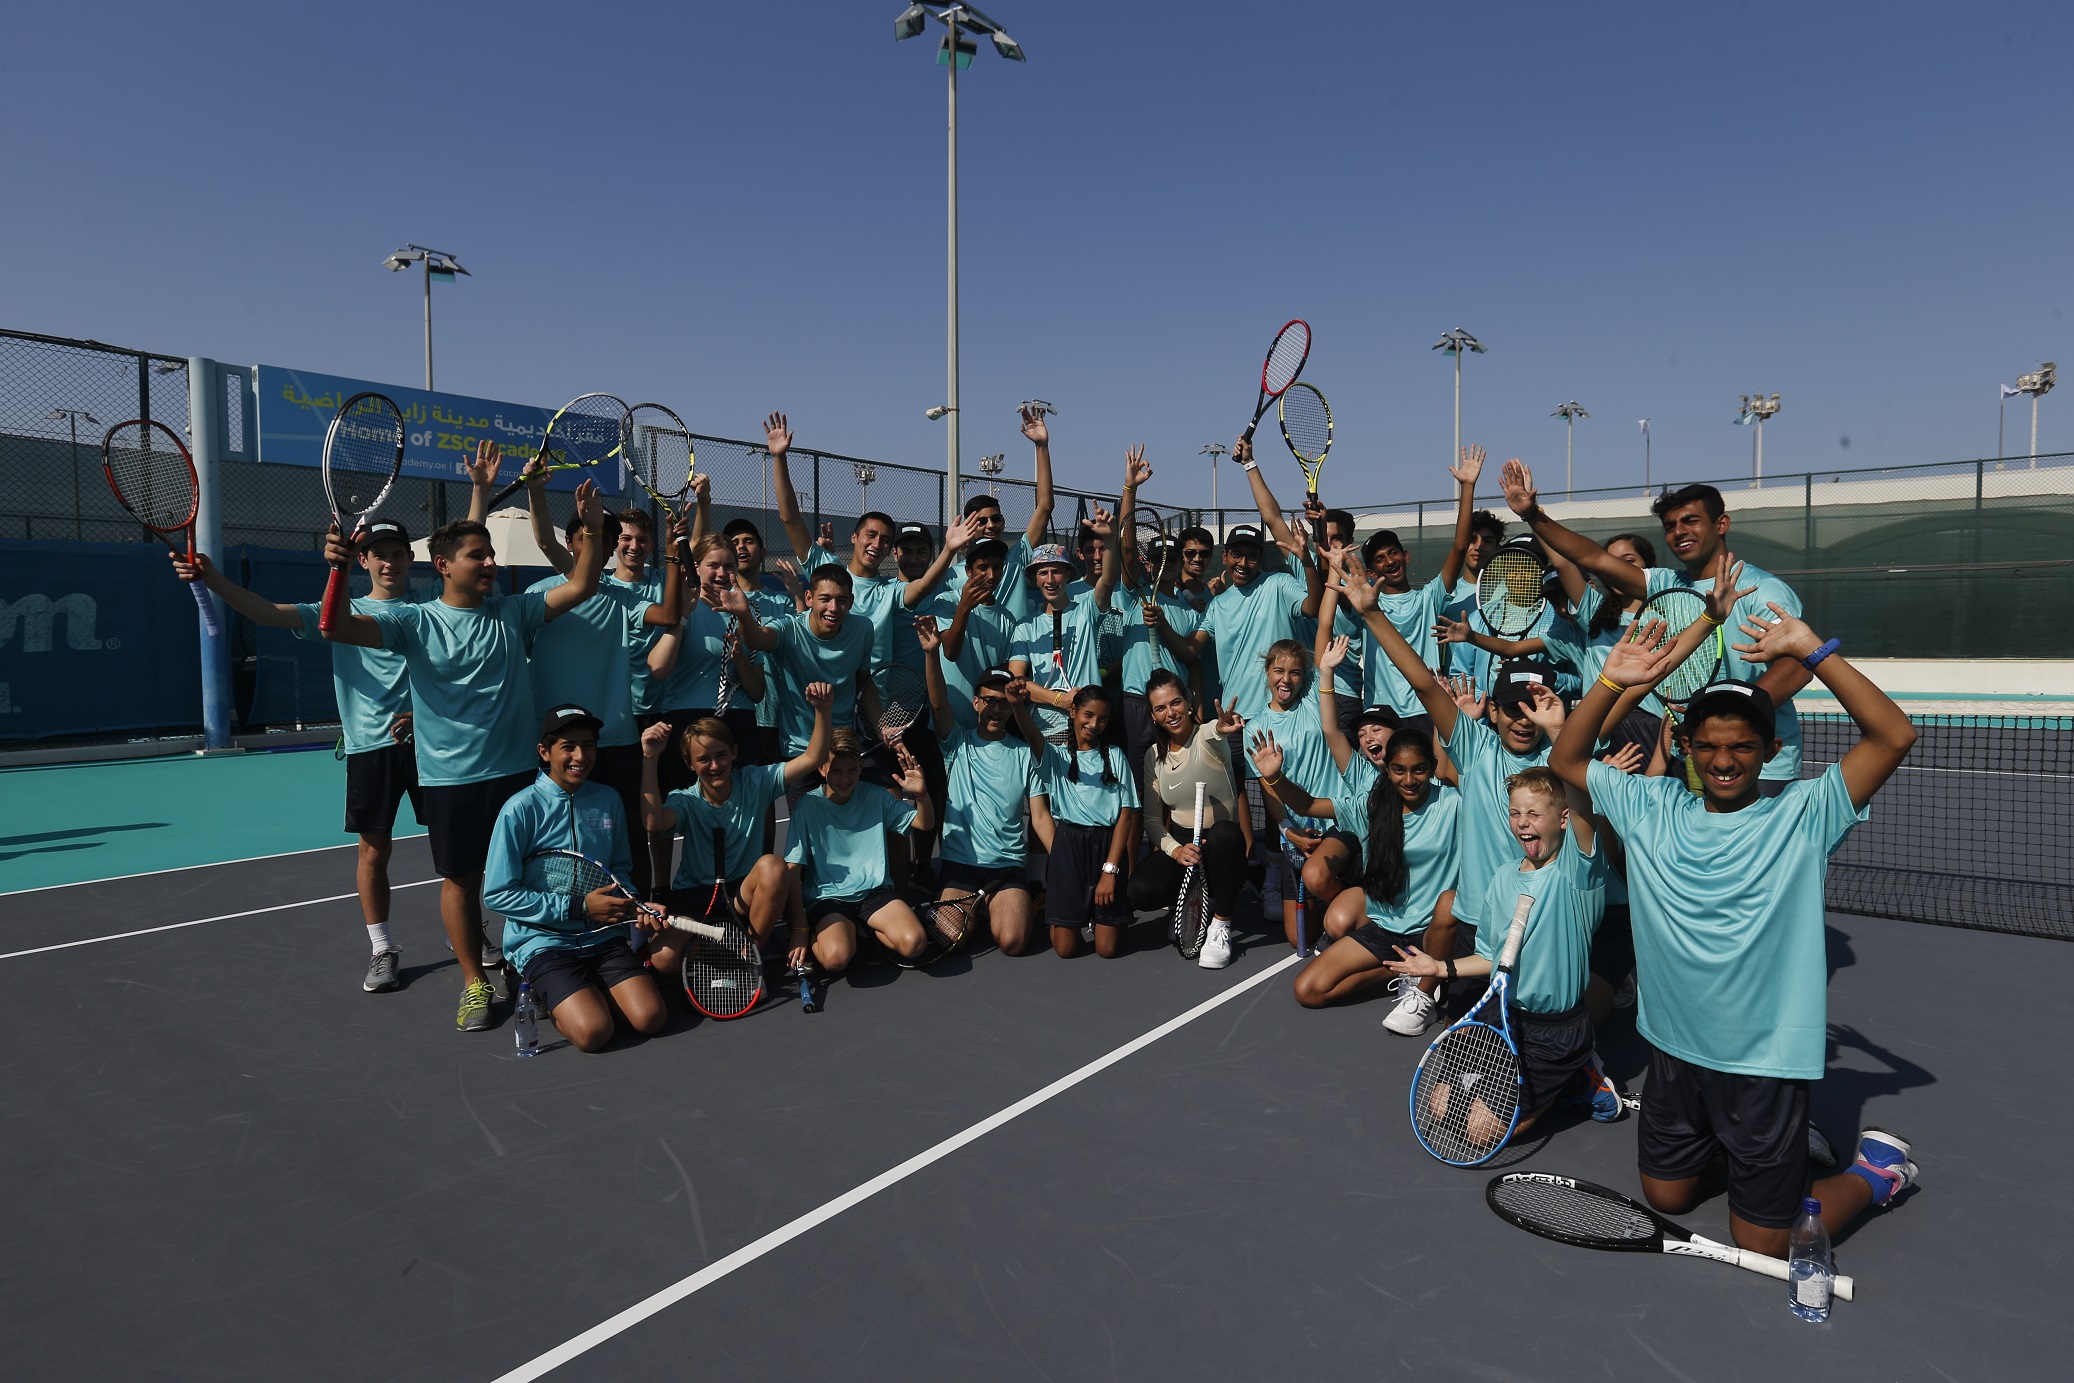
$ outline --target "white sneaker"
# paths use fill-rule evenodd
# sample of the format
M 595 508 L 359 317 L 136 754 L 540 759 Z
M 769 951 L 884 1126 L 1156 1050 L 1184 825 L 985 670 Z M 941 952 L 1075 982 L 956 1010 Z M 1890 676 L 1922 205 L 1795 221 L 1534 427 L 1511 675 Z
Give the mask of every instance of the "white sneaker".
M 1219 969 L 1227 967 L 1232 960 L 1231 924 L 1227 919 L 1213 918 L 1206 932 L 1197 961 L 1200 968 L 1209 969 Z
M 1384 1028 L 1396 1034 L 1415 1037 L 1421 1035 L 1432 1023 L 1438 1007 L 1434 999 L 1419 989 L 1417 980 L 1409 976 L 1403 976 L 1393 983 L 1399 992 L 1397 1002 L 1382 1024 Z

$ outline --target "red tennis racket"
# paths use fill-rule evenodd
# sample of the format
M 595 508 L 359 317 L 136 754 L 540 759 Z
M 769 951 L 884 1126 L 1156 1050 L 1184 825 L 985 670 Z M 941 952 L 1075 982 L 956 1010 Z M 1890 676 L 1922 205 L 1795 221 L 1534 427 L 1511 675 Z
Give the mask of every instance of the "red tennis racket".
M 1304 320 L 1294 319 L 1285 324 L 1276 335 L 1264 361 L 1256 409 L 1242 436 L 1242 440 L 1250 442 L 1260 421 L 1270 404 L 1279 398 L 1300 375 L 1306 362 L 1311 341 L 1310 329 Z
M 102 442 L 105 478 L 116 499 L 149 531 L 191 564 L 196 560 L 194 525 L 199 505 L 199 481 L 190 454 L 176 433 L 160 422 L 139 419 L 118 423 L 109 429 Z M 222 634 L 219 618 L 204 584 L 198 579 L 189 583 L 203 622 L 211 638 Z M 173 534 L 184 534 L 184 546 L 172 540 Z
M 322 479 L 340 537 L 350 542 L 394 487 L 403 457 L 407 431 L 396 403 L 380 393 L 362 392 L 343 402 L 328 428 L 322 455 Z M 332 567 L 320 607 L 320 632 L 331 632 L 346 605 L 346 572 L 343 564 Z

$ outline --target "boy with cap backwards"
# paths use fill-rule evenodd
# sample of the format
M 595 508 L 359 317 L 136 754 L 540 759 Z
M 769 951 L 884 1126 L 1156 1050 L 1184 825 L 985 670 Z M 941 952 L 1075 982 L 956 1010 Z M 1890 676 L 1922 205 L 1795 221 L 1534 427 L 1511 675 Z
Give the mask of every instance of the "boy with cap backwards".
M 601 720 L 579 704 L 552 706 L 541 723 L 538 751 L 541 769 L 531 783 L 508 799 L 498 811 L 484 875 L 484 903 L 506 918 L 506 954 L 558 1030 L 580 1051 L 597 1052 L 615 1033 L 615 1015 L 645 1037 L 660 1033 L 667 1019 L 666 1007 L 647 967 L 629 946 L 625 923 L 655 932 L 654 917 L 614 890 L 602 888 L 584 898 L 574 918 L 569 897 L 528 887 L 526 857 L 544 850 L 571 850 L 604 864 L 625 881 L 632 863 L 619 793 L 590 777 L 598 761 Z
M 1661 620 L 1648 620 L 1614 648 L 1560 735 L 1549 766 L 1572 787 L 1588 789 L 1598 811 L 1624 840 L 1636 959 L 1638 1029 L 1653 1047 L 1637 1145 L 1642 1186 L 1650 1205 L 1674 1215 L 1692 1207 L 1708 1167 L 1725 1152 L 1733 1241 L 1743 1248 L 1783 1258 L 1803 1195 L 1814 1196 L 1831 1233 L 1910 1186 L 1918 1173 L 1906 1141 L 1876 1127 L 1863 1130 L 1854 1166 L 1807 1186 L 1808 1082 L 1822 1077 L 1828 1041 L 1823 881 L 1827 861 L 1913 746 L 1916 731 L 1899 707 L 1781 603 L 1773 602 L 1770 618 L 1742 623 L 1736 651 L 1750 665 L 1796 660 L 1827 686 L 1860 729 L 1861 739 L 1821 775 L 1767 794 L 1762 769 L 1782 753 L 1782 731 L 1772 699 L 1759 687 L 1729 678 L 1701 689 L 1689 702 L 1682 734 L 1703 786 L 1696 796 L 1677 780 L 1631 776 L 1592 760 L 1595 743 L 1622 693 L 1654 686 L 1677 664 Z

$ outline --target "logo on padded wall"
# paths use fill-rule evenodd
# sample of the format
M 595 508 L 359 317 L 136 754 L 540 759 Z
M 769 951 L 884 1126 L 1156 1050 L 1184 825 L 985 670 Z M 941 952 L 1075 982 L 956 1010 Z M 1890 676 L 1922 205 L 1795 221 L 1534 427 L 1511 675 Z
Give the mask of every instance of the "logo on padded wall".
M 96 651 L 120 648 L 120 639 L 102 640 L 96 637 L 97 602 L 86 593 L 72 593 L 53 599 L 40 594 L 23 596 L 13 601 L 0 600 L 0 650 L 5 648 L 19 636 L 17 651 L 24 654 L 50 652 L 57 616 L 64 616 L 65 646 L 70 651 Z

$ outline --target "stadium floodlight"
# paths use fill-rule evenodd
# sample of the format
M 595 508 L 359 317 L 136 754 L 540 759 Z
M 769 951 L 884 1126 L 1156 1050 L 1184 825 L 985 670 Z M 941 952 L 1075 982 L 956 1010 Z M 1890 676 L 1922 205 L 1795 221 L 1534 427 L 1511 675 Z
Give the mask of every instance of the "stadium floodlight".
M 1779 394 L 1775 392 L 1768 396 L 1761 393 L 1740 396 L 1740 413 L 1734 421 L 1736 425 L 1755 426 L 1755 435 L 1753 441 L 1753 477 L 1752 488 L 1762 488 L 1762 442 L 1764 422 L 1780 410 Z
M 1231 453 L 1230 448 L 1224 444 L 1212 442 L 1201 448 L 1199 454 L 1211 456 L 1212 501 L 1211 510 L 1219 512 L 1219 523 L 1221 532 L 1222 518 L 1218 497 L 1218 459 Z
M 2039 399 L 2053 388 L 2056 382 L 2056 364 L 2052 362 L 2043 362 L 2037 371 L 2021 375 L 2016 380 L 2015 391 L 2029 395 L 2031 403 L 2030 466 L 2035 468 L 2038 446 L 2037 436 Z
M 925 410 L 925 418 L 931 421 L 939 421 L 958 410 L 952 405 L 938 405 Z
M 1454 449 L 1448 463 L 1451 468 L 1458 463 L 1461 450 L 1461 400 L 1462 358 L 1465 353 L 1486 353 L 1486 347 L 1471 334 L 1458 327 L 1440 337 L 1432 348 L 1453 356 L 1455 364 L 1454 375 Z
M 429 391 L 433 389 L 432 309 L 431 284 L 435 278 L 450 283 L 456 275 L 473 276 L 452 254 L 414 244 L 410 244 L 385 258 L 381 266 L 395 272 L 400 272 L 414 264 L 422 265 L 424 290 L 424 360 L 425 388 Z
M 1000 57 L 1026 63 L 1026 54 L 998 23 L 969 4 L 913 0 L 894 21 L 896 42 L 920 36 L 932 19 L 946 29 L 936 60 L 946 67 L 948 86 L 947 162 L 947 404 L 929 414 L 932 419 L 951 418 L 947 434 L 947 494 L 959 495 L 960 426 L 958 416 L 959 384 L 958 316 L 959 312 L 957 158 L 957 80 L 960 69 L 971 65 L 978 44 L 966 35 L 987 35 Z
M 1573 399 L 1561 405 L 1550 415 L 1566 419 L 1566 479 L 1565 500 L 1571 499 L 1574 485 L 1573 469 L 1574 449 L 1574 421 L 1579 418 L 1587 418 L 1592 415 Z
M 998 478 L 1005 468 L 1005 453 L 982 455 L 979 461 L 980 470 L 987 475 L 989 494 L 998 498 Z

